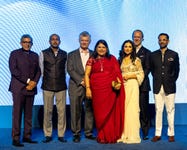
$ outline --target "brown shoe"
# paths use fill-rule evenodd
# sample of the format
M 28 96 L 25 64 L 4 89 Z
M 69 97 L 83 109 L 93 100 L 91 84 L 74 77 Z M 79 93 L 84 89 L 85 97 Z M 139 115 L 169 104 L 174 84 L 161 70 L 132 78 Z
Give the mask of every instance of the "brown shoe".
M 175 142 L 175 140 L 174 136 L 169 136 L 168 139 L 169 142 Z
M 156 142 L 162 139 L 161 138 L 160 136 L 154 136 L 151 141 L 154 142 Z

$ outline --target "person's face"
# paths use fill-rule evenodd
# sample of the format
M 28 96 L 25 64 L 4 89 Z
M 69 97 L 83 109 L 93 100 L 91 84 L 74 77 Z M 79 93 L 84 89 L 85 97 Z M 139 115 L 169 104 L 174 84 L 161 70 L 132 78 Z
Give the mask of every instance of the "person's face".
M 100 43 L 99 43 L 96 49 L 96 50 L 98 54 L 98 56 L 102 57 L 106 55 L 107 51 L 107 49 L 104 44 Z
M 88 36 L 80 36 L 79 43 L 80 43 L 80 47 L 83 49 L 88 49 L 88 47 L 90 43 L 90 37 Z
M 52 48 L 59 48 L 60 42 L 60 40 L 58 36 L 54 35 L 53 35 L 50 40 L 49 42 Z
M 140 45 L 141 45 L 141 44 L 143 40 L 142 33 L 138 31 L 135 31 L 133 36 L 133 40 L 134 44 L 136 47 Z
M 132 44 L 128 42 L 126 44 L 125 42 L 124 49 L 125 54 L 129 55 L 130 54 L 132 53 L 133 49 Z
M 161 49 L 166 48 L 169 42 L 169 41 L 165 35 L 161 35 L 161 37 L 160 35 L 158 41 L 160 48 Z
M 21 44 L 22 48 L 25 50 L 29 51 L 30 50 L 32 46 L 32 42 L 30 38 L 23 38 L 20 44 Z

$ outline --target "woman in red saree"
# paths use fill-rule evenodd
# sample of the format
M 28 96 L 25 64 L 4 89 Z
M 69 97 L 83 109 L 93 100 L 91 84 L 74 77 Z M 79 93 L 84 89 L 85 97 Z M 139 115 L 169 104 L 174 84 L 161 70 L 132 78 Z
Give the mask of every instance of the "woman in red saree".
M 109 51 L 108 46 L 105 40 L 100 40 L 96 43 L 93 55 L 89 59 L 87 63 L 85 73 L 86 95 L 92 101 L 94 113 L 96 128 L 98 133 L 97 138 L 97 142 L 102 143 L 116 143 L 120 137 L 123 130 L 124 118 L 124 106 L 125 94 L 124 90 L 122 77 L 120 69 L 118 62 L 114 56 L 110 55 Z

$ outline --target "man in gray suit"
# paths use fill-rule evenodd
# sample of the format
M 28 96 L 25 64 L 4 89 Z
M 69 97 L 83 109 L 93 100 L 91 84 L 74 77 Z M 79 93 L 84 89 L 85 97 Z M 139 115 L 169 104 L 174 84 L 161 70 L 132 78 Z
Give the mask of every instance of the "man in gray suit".
M 73 133 L 73 141 L 76 142 L 80 142 L 81 123 L 82 105 L 84 101 L 85 118 L 84 127 L 84 129 L 85 137 L 89 139 L 95 139 L 95 138 L 92 133 L 93 127 L 93 118 L 92 101 L 88 99 L 86 99 L 85 92 L 84 72 L 86 63 L 92 52 L 88 47 L 91 41 L 91 36 L 87 31 L 83 31 L 85 32 L 80 33 L 79 38 L 80 47 L 77 49 L 73 51 L 68 54 L 67 66 L 67 70 L 70 76 L 69 85 L 69 93 L 70 101 L 71 121 L 71 129 Z

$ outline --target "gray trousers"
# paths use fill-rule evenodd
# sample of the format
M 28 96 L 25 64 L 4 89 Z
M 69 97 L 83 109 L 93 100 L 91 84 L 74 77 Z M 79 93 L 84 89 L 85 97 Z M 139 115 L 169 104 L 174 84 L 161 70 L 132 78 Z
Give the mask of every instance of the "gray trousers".
M 64 135 L 66 128 L 66 90 L 61 91 L 57 92 L 43 90 L 44 106 L 44 120 L 43 125 L 44 135 L 47 136 L 52 136 L 52 128 L 53 130 L 52 123 L 52 117 L 53 111 L 54 99 L 55 97 L 57 110 L 58 116 L 58 126 L 57 124 L 58 130 L 58 137 L 64 137 Z
M 78 94 L 76 89 L 74 90 L 69 91 L 70 101 L 71 120 L 71 129 L 73 133 L 73 135 L 80 135 L 81 129 L 81 122 L 82 106 L 84 106 L 84 114 L 85 114 L 84 119 L 84 132 L 86 136 L 92 135 L 93 125 L 94 120 L 93 113 L 92 105 L 92 101 L 85 98 L 85 89 L 83 87 L 79 87 L 79 92 Z M 83 104 L 84 102 L 84 105 Z

